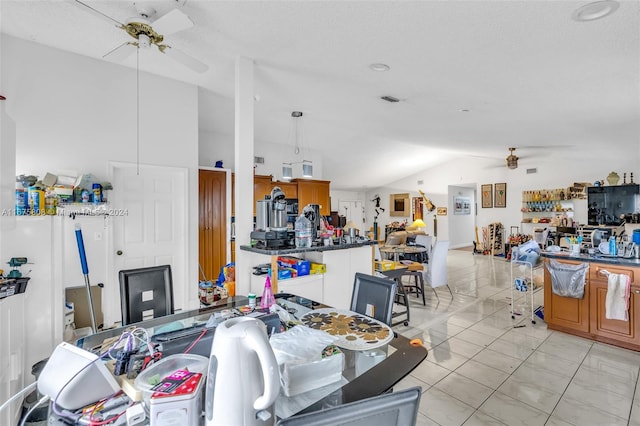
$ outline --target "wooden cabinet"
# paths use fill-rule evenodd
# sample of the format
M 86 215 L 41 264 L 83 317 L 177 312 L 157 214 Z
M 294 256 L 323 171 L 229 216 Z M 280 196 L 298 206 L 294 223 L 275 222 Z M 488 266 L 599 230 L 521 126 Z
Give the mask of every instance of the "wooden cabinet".
M 264 200 L 266 195 L 270 195 L 273 187 L 272 184 L 272 176 L 256 175 L 254 177 L 254 188 L 253 201 L 254 199 L 253 208 L 253 216 L 257 215 L 256 214 L 256 203 L 260 200 Z
M 226 229 L 226 171 L 199 170 L 199 262 L 208 280 L 215 280 L 220 272 L 220 268 L 226 264 L 226 247 L 227 242 Z
M 550 272 L 545 268 L 544 319 L 550 329 L 562 331 L 638 351 L 640 347 L 640 286 L 635 277 L 640 278 L 640 268 L 631 266 L 607 264 L 590 262 L 588 275 L 583 299 L 577 299 L 558 296 L 552 292 Z M 631 279 L 631 291 L 629 301 L 629 321 L 606 319 L 606 297 L 608 289 L 608 278 L 605 272 L 628 275 Z M 561 260 L 559 263 L 578 264 L 578 261 Z
M 547 268 L 545 266 L 544 277 L 544 319 L 550 328 L 565 331 L 571 330 L 583 333 L 589 333 L 589 292 L 588 277 L 586 277 L 587 282 L 585 285 L 584 297 L 580 299 L 559 296 L 552 292 L 551 277 Z M 559 261 L 560 263 L 571 264 L 575 265 L 581 263 L 574 261 Z
M 635 268 L 616 267 L 612 265 L 593 265 L 590 269 L 590 285 L 591 289 L 590 298 L 590 333 L 596 336 L 599 340 L 621 342 L 625 344 L 640 345 L 640 328 L 637 323 L 640 321 L 640 287 L 635 284 Z M 611 273 L 624 274 L 630 277 L 631 281 L 631 291 L 629 301 L 629 321 L 615 320 L 606 318 L 606 298 L 608 287 L 608 277 L 601 271 L 605 270 Z
M 296 199 L 298 196 L 298 186 L 296 183 L 288 182 L 273 182 L 272 185 L 273 187 L 277 186 L 281 188 L 281 189 L 285 194 L 286 198 L 291 199 Z
M 331 207 L 330 200 L 330 182 L 328 181 L 304 179 L 297 179 L 291 182 L 297 183 L 297 190 L 299 206 L 300 210 L 309 204 L 320 204 L 320 214 L 324 216 L 329 216 Z

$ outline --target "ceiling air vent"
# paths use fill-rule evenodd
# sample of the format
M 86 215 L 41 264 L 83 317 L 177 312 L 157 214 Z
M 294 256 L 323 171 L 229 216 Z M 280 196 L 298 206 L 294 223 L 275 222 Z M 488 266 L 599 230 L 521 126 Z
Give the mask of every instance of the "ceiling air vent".
M 254 156 L 254 164 L 264 164 L 264 157 Z
M 526 169 L 526 173 L 529 174 L 533 174 L 537 173 L 537 168 L 528 168 L 530 169 Z
M 400 101 L 399 99 L 392 96 L 381 96 L 380 99 L 391 103 L 396 103 Z
M 423 185 L 424 183 L 424 181 L 422 180 L 418 180 L 417 183 L 417 185 Z

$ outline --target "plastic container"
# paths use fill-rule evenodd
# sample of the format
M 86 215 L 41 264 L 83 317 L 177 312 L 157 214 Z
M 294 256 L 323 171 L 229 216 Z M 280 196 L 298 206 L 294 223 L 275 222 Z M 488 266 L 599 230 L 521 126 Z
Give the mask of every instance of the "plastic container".
M 28 202 L 30 214 L 35 215 L 39 215 L 44 213 L 44 192 L 36 187 L 29 187 L 28 192 Z
M 634 229 L 632 236 L 632 240 L 635 244 L 640 245 L 640 229 Z
M 15 209 L 16 215 L 26 215 L 28 207 L 27 199 L 27 195 L 22 187 L 19 188 L 16 188 L 15 194 L 16 196 L 16 200 Z
M 181 369 L 185 369 L 194 372 L 205 374 L 208 367 L 209 359 L 203 356 L 192 354 L 175 354 L 167 357 L 149 367 L 141 372 L 136 378 L 134 382 L 135 388 L 141 391 L 143 402 L 149 407 L 151 395 L 155 392 L 150 389 L 164 378 Z
M 612 235 L 609 239 L 609 255 L 613 256 L 617 256 L 617 247 L 616 238 L 613 236 Z
M 305 215 L 301 215 L 296 219 L 295 226 L 295 244 L 297 248 L 311 247 L 313 242 L 313 237 L 312 226 L 311 221 L 304 216 Z
M 98 183 L 93 183 L 92 188 L 93 195 L 92 198 L 94 204 L 98 204 L 102 202 L 102 188 L 100 184 Z

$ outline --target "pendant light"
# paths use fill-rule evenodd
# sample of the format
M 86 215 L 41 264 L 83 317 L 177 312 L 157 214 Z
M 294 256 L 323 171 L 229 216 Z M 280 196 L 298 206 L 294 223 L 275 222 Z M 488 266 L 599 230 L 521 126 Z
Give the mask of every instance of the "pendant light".
M 291 114 L 291 119 L 290 138 L 292 141 L 295 156 L 301 155 L 304 156 L 304 146 L 304 139 L 302 133 L 302 122 L 303 112 L 297 111 L 293 111 Z M 293 178 L 293 164 L 302 164 L 302 176 L 305 178 L 313 178 L 313 165 L 311 160 L 304 159 L 301 161 L 283 162 L 282 169 L 282 179 L 289 180 Z

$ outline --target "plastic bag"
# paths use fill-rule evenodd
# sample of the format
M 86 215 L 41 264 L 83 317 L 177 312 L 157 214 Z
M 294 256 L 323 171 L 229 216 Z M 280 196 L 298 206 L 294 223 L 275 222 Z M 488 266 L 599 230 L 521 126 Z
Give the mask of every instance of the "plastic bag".
M 312 329 L 308 327 L 299 325 L 287 330 L 286 332 L 274 334 L 270 339 L 270 343 L 274 352 L 277 361 L 279 365 L 286 363 L 304 363 L 321 359 L 324 348 L 337 340 L 337 338 L 323 331 Z
M 551 259 L 547 266 L 547 268 L 551 276 L 552 290 L 554 294 L 564 297 L 568 297 L 582 299 L 584 296 L 584 288 L 586 281 L 586 275 L 589 266 L 588 263 L 582 263 L 577 265 L 561 263 L 555 260 Z

